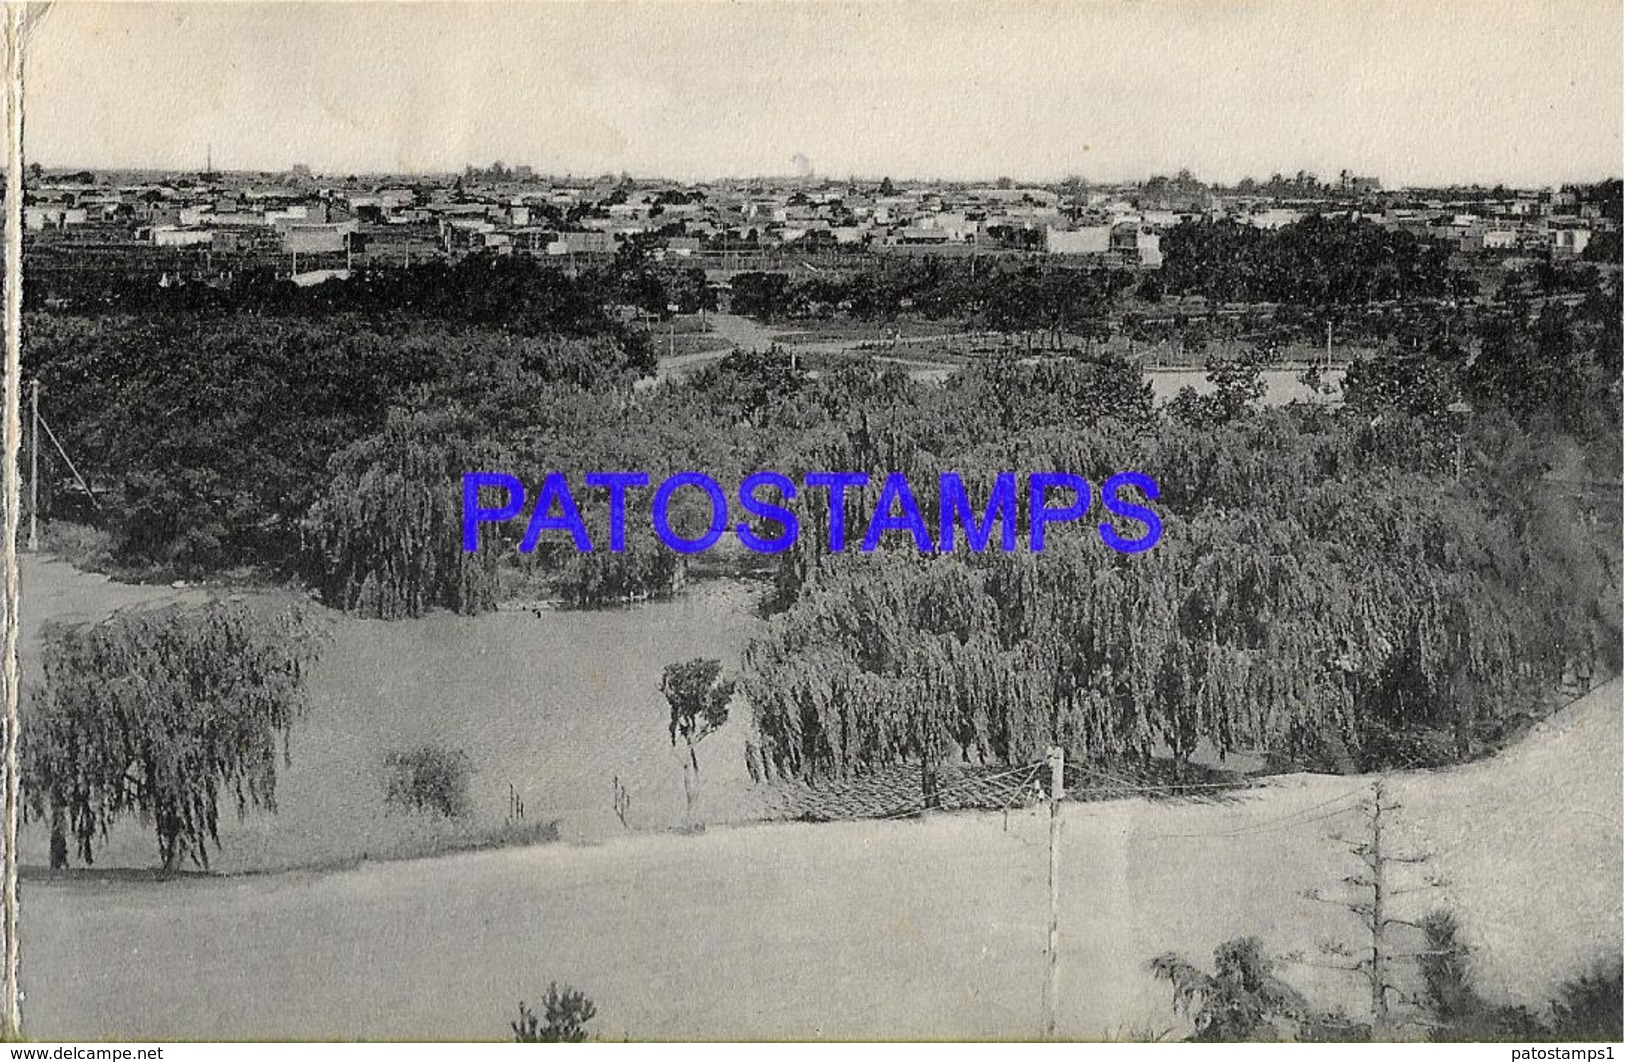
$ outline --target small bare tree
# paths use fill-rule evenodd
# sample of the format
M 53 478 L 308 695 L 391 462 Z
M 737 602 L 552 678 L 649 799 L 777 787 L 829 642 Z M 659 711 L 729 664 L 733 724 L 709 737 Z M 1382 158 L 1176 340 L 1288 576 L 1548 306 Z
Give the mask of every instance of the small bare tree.
M 719 660 L 697 658 L 689 661 L 667 664 L 660 684 L 670 709 L 669 727 L 672 746 L 676 747 L 679 736 L 685 741 L 687 755 L 684 761 L 684 787 L 690 825 L 697 825 L 698 775 L 697 746 L 699 742 L 722 726 L 728 718 L 728 706 L 735 688 L 735 681 L 722 679 L 722 665 Z
M 1364 870 L 1342 880 L 1347 891 L 1342 896 L 1328 896 L 1316 889 L 1307 894 L 1312 899 L 1343 907 L 1358 916 L 1370 936 L 1369 950 L 1363 955 L 1338 943 L 1322 944 L 1322 951 L 1339 959 L 1329 965 L 1363 976 L 1370 986 L 1372 1015 L 1371 1038 L 1378 1041 L 1393 1039 L 1397 1025 L 1422 1023 L 1418 1015 L 1397 1023 L 1391 1002 L 1418 1003 L 1416 998 L 1395 981 L 1395 960 L 1418 959 L 1437 954 L 1427 947 L 1403 951 L 1395 950 L 1390 930 L 1399 925 L 1426 934 L 1426 923 L 1393 915 L 1391 903 L 1398 896 L 1441 887 L 1445 882 L 1429 874 L 1418 884 L 1396 886 L 1390 876 L 1395 865 L 1419 865 L 1428 862 L 1431 855 L 1397 852 L 1392 845 L 1393 814 L 1403 806 L 1389 799 L 1383 779 L 1373 782 L 1371 797 L 1360 805 L 1367 825 L 1364 836 L 1357 838 L 1333 837 L 1345 845 L 1364 863 Z

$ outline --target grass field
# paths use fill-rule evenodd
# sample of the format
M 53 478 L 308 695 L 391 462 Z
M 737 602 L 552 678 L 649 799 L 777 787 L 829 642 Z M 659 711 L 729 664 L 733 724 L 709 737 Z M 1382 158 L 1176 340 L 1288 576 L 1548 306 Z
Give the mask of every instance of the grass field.
M 153 866 L 153 841 L 136 821 L 116 830 L 96 871 L 47 876 L 38 824 L 25 832 L 23 918 L 27 1031 L 41 1038 L 502 1037 L 514 1006 L 560 977 L 598 1000 L 600 1035 L 646 1037 L 1005 1037 L 1037 1034 L 1044 937 L 1045 826 L 1041 812 L 940 814 L 920 821 L 714 826 L 701 836 L 682 835 L 681 777 L 669 751 L 657 679 L 660 662 L 705 652 L 729 658 L 752 619 L 742 586 L 719 584 L 679 601 L 614 612 L 441 617 L 410 623 L 337 620 L 334 645 L 313 678 L 319 706 L 296 737 L 277 816 L 226 823 L 217 870 L 247 870 L 371 859 L 348 869 L 157 881 L 109 868 Z M 1174 948 L 1201 960 L 1224 938 L 1258 932 L 1274 951 L 1313 951 L 1319 939 L 1359 942 L 1353 916 L 1302 896 L 1356 869 L 1328 834 L 1356 829 L 1365 779 L 1294 775 L 1218 803 L 1126 801 L 1067 805 L 1064 816 L 1064 1034 L 1088 1038 L 1175 1027 L 1164 991 L 1144 971 L 1151 955 Z M 1459 911 L 1487 995 L 1535 1004 L 1594 958 L 1620 954 L 1621 687 L 1617 680 L 1552 718 L 1500 757 L 1456 769 L 1396 775 L 1400 843 L 1428 853 L 1449 887 L 1420 897 Z M 376 769 L 385 750 L 427 739 L 467 749 L 476 766 L 474 822 L 448 828 L 385 812 Z M 91 619 L 112 607 L 202 599 L 199 590 L 124 586 L 31 556 L 24 566 L 25 664 L 36 673 L 39 625 L 45 617 Z M 770 794 L 748 785 L 735 723 L 702 746 L 706 818 L 714 823 L 758 816 Z M 501 826 L 511 782 L 534 819 L 562 819 L 563 844 L 388 862 L 377 857 L 454 845 L 470 831 Z M 1357 1007 L 1362 991 L 1346 977 L 1305 966 L 1291 978 L 1323 1001 Z M 611 811 L 610 777 L 633 788 L 630 835 Z
M 89 878 L 25 881 L 23 909 L 24 1030 L 34 1038 L 505 1038 L 512 1011 L 557 978 L 583 988 L 599 1005 L 594 1031 L 605 1038 L 971 1038 L 1035 1036 L 1040 1032 L 1046 910 L 1046 826 L 1040 810 L 1012 814 L 945 814 L 917 821 L 759 825 L 452 856 L 326 873 L 140 883 Z M 1304 897 L 1354 871 L 1350 856 L 1326 836 L 1355 829 L 1366 779 L 1291 775 L 1227 803 L 1111 802 L 1064 806 L 1060 1033 L 1092 1039 L 1179 1027 L 1145 963 L 1170 948 L 1203 960 L 1222 939 L 1254 932 L 1274 951 L 1313 950 L 1321 938 L 1358 944 L 1360 928 L 1348 912 Z M 1617 680 L 1540 725 L 1524 742 L 1491 760 L 1452 770 L 1394 775 L 1399 844 L 1428 853 L 1449 887 L 1407 896 L 1399 915 L 1447 902 L 1462 918 L 1480 986 L 1490 997 L 1540 1004 L 1562 978 L 1620 950 L 1620 685 Z M 1289 979 L 1322 1003 L 1357 1009 L 1365 992 L 1355 979 L 1319 968 L 1288 968 Z
M 360 620 L 316 609 L 332 626 L 333 639 L 311 674 L 312 712 L 292 733 L 291 764 L 280 771 L 276 815 L 222 813 L 220 850 L 212 854 L 212 869 L 226 873 L 342 863 L 443 850 L 499 839 L 504 833 L 511 787 L 525 805 L 527 829 L 558 819 L 564 838 L 595 839 L 625 832 L 613 810 L 613 779 L 632 792 L 631 824 L 640 829 L 674 828 L 685 820 L 680 769 L 669 745 L 665 702 L 657 687 L 664 663 L 703 655 L 732 660 L 753 619 L 751 592 L 741 583 L 711 581 L 675 600 L 594 612 L 508 611 L 472 618 L 443 614 L 401 623 Z M 48 618 L 91 620 L 116 607 L 204 599 L 202 591 L 120 584 L 36 557 L 25 557 L 23 657 L 30 686 L 38 680 L 38 630 Z M 431 742 L 467 752 L 473 767 L 470 815 L 458 821 L 392 809 L 385 804 L 384 756 Z M 768 797 L 750 787 L 743 754 L 743 723 L 737 721 L 701 744 L 705 816 L 716 821 L 759 816 Z M 158 862 L 151 827 L 131 818 L 118 825 L 97 852 L 97 867 L 144 868 Z M 30 823 L 19 847 L 25 865 L 48 862 L 48 838 L 42 823 Z

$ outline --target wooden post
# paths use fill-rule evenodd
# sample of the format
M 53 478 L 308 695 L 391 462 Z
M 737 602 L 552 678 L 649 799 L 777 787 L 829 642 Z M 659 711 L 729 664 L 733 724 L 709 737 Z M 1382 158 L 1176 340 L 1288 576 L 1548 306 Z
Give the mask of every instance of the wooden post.
M 39 383 L 37 378 L 31 382 L 30 398 L 31 408 L 30 440 L 29 505 L 30 514 L 28 548 L 29 552 L 38 552 L 38 481 Z
M 1045 1039 L 1056 1039 L 1057 1024 L 1059 969 L 1059 924 L 1058 920 L 1059 898 L 1059 876 L 1060 802 L 1064 795 L 1064 750 L 1057 746 L 1048 749 L 1048 767 L 1050 778 L 1049 868 L 1049 912 L 1045 998 Z
M 1383 850 L 1383 826 L 1385 787 L 1380 778 L 1374 785 L 1371 846 L 1366 862 L 1371 871 L 1372 905 L 1372 930 L 1371 982 L 1373 1015 L 1372 1022 L 1372 1041 L 1381 1041 L 1389 1037 L 1391 1026 L 1387 998 L 1387 983 L 1386 905 L 1385 858 Z

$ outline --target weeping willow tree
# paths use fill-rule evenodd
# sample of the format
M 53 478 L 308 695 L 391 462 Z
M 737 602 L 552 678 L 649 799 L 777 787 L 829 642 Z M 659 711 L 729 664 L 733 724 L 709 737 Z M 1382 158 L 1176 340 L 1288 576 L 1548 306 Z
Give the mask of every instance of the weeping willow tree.
M 471 615 L 494 607 L 497 593 L 496 550 L 488 545 L 474 553 L 463 552 L 461 522 L 461 474 L 486 467 L 480 448 L 470 441 L 467 427 L 454 412 L 392 410 L 381 432 L 343 449 L 330 461 L 330 485 L 309 513 L 317 581 L 329 603 L 369 617 L 389 619 L 417 617 L 436 607 Z
M 276 613 L 223 602 L 203 607 L 121 612 L 90 626 L 51 625 L 44 631 L 44 686 L 25 714 L 22 736 L 23 783 L 31 813 L 50 816 L 53 866 L 66 866 L 70 831 L 83 861 L 92 863 L 95 846 L 118 818 L 132 814 L 151 816 L 163 869 L 174 870 L 185 858 L 207 868 L 210 844 L 217 845 L 221 801 L 234 802 L 240 817 L 252 809 L 276 810 L 277 760 L 288 761 L 288 735 L 306 710 L 305 675 L 316 654 L 318 634 L 297 608 Z
M 983 575 L 967 567 L 893 553 L 851 558 L 851 567 L 805 593 L 789 611 L 769 621 L 767 634 L 747 644 L 741 685 L 752 704 L 768 763 L 789 776 L 844 775 L 903 762 L 920 762 L 927 772 L 953 746 L 963 758 L 992 761 L 1020 758 L 1040 747 L 1033 733 L 1013 726 L 1007 709 L 1026 700 L 1020 655 L 1003 649 L 995 636 L 993 602 L 981 585 Z
M 571 607 L 585 609 L 652 598 L 670 597 L 683 587 L 686 571 L 682 556 L 660 546 L 640 542 L 623 553 L 595 552 L 577 554 L 569 557 L 554 582 L 563 600 Z
M 774 453 L 783 468 L 866 470 L 870 486 L 847 493 L 847 553 L 831 554 L 825 544 L 831 514 L 820 491 L 798 497 L 802 535 L 779 562 L 768 624 L 745 649 L 742 674 L 767 765 L 795 778 L 859 773 L 906 761 L 928 766 L 945 755 L 996 763 L 1032 762 L 1047 743 L 1061 743 L 1073 758 L 1169 756 L 1180 774 L 1199 751 L 1263 751 L 1289 763 L 1341 770 L 1413 762 L 1419 743 L 1439 763 L 1494 747 L 1568 675 L 1618 665 L 1618 524 L 1541 486 L 1552 443 L 1476 419 L 1470 430 L 1471 463 L 1458 474 L 1455 438 L 1428 422 L 1391 414 L 1379 423 L 1318 408 L 1253 412 L 1210 430 L 1145 418 L 1123 388 L 1108 389 L 1113 399 L 1037 374 L 977 371 L 939 389 L 882 391 L 860 409 L 829 403 L 830 416 Z M 911 542 L 865 557 L 854 549 L 887 472 L 906 472 L 928 527 L 936 535 L 936 473 L 950 469 L 982 500 L 999 470 L 1142 471 L 1158 482 L 1165 533 L 1149 553 L 1120 557 L 1098 541 L 1093 519 L 1052 527 L 1044 552 L 920 555 Z M 1026 505 L 1016 506 L 1017 541 L 1026 544 Z
M 1160 545 L 1142 556 L 1119 556 L 1094 539 L 1092 528 L 1061 527 L 1046 551 L 922 556 L 909 550 L 808 567 L 799 595 L 746 649 L 743 678 L 768 762 L 790 776 L 859 773 L 900 761 L 931 763 L 945 751 L 983 762 L 1026 763 L 1053 741 L 1078 758 L 1170 755 L 1179 776 L 1204 743 L 1220 753 L 1261 749 L 1293 762 L 1350 767 L 1404 758 L 1372 744 L 1386 728 L 1452 735 L 1458 759 L 1492 743 L 1496 727 L 1551 689 L 1592 644 L 1586 609 L 1570 590 L 1575 569 L 1552 556 L 1541 535 L 1519 537 L 1504 513 L 1423 473 L 1368 472 L 1287 492 L 1263 488 L 1266 507 L 1200 502 L 1192 512 L 1171 517 Z

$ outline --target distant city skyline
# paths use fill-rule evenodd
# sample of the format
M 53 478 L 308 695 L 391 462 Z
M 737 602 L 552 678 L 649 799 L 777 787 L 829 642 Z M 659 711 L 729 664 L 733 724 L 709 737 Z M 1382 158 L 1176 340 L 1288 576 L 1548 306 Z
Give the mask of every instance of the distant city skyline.
M 664 3 L 390 4 L 57 4 L 29 42 L 25 131 L 28 160 L 52 168 L 201 170 L 210 152 L 217 170 L 282 171 L 301 163 L 320 173 L 449 173 L 498 160 L 549 175 L 619 173 L 684 180 L 796 176 L 1052 182 L 1073 174 L 1108 184 L 1189 170 L 1210 183 L 1308 171 L 1333 181 L 1341 170 L 1380 178 L 1385 186 L 1472 184 L 1546 187 L 1621 173 L 1621 10 L 1606 0 L 1357 4 L 1339 0 L 1239 0 L 1222 6 L 1185 0 L 1113 0 L 1075 5 L 952 3 L 726 5 L 672 0 Z

